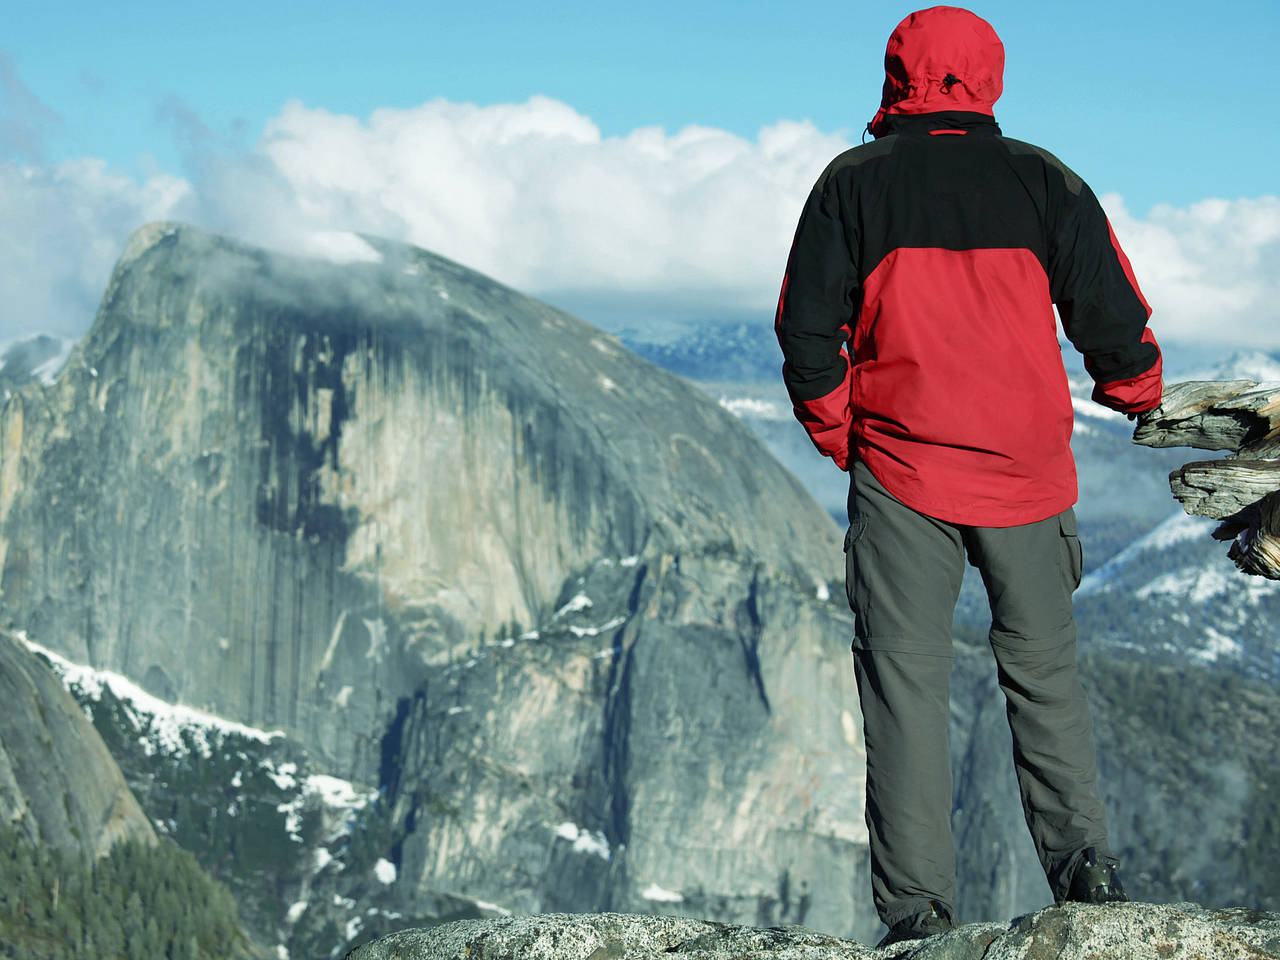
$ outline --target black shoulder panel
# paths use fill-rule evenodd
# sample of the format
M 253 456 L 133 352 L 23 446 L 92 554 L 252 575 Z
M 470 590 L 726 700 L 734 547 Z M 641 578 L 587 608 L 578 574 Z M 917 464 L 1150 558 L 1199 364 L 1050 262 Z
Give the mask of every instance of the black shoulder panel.
M 877 139 L 872 142 L 856 146 L 842 153 L 832 160 L 817 181 L 817 188 L 824 188 L 830 179 L 842 170 L 858 166 L 876 158 L 887 156 L 891 153 L 898 138 L 895 134 Z
M 1013 155 L 1018 156 L 1034 155 L 1040 158 L 1051 167 L 1057 170 L 1062 174 L 1067 190 L 1074 195 L 1079 195 L 1083 186 L 1083 182 L 1081 178 L 1056 156 L 1044 149 L 1032 144 L 1001 136 L 1000 140 Z
M 830 168 L 822 189 L 834 187 L 842 196 L 842 210 L 854 212 L 861 253 L 859 280 L 863 282 L 892 251 L 901 248 L 938 248 L 960 251 L 979 249 L 1028 249 L 1047 270 L 1050 242 L 1059 198 L 1066 195 L 1060 175 L 1050 173 L 1044 159 L 1014 154 L 999 136 L 944 133 L 893 136 L 842 155 Z M 876 157 L 885 158 L 875 163 L 865 162 Z

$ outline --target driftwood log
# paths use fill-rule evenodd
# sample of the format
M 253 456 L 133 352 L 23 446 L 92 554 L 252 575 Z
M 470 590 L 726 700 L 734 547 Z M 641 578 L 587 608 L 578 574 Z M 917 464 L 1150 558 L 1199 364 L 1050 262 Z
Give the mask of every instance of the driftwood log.
M 1261 384 L 1248 380 L 1232 381 L 1191 381 L 1168 386 L 1157 409 L 1139 416 L 1133 442 L 1154 447 L 1184 446 L 1233 452 L 1224 459 L 1190 462 L 1170 474 L 1171 492 L 1189 514 L 1222 520 L 1213 537 L 1233 542 L 1228 554 L 1243 572 L 1280 580 L 1280 383 Z

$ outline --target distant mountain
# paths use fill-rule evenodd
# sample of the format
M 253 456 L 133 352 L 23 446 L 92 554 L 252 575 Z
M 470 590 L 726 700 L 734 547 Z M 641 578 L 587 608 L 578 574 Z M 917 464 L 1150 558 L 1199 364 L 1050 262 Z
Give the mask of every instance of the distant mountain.
M 1190 458 L 1187 450 L 1142 448 L 1131 443 L 1133 424 L 1124 417 L 1090 401 L 1091 380 L 1072 379 L 1071 386 L 1076 415 L 1072 444 L 1076 460 L 1080 498 L 1076 507 L 1085 546 L 1086 570 L 1093 570 L 1180 508 L 1169 492 L 1167 474 Z M 693 381 L 724 408 L 742 418 L 764 442 L 774 456 L 792 471 L 839 525 L 847 523 L 848 477 L 817 452 L 791 413 L 790 402 L 780 381 L 765 383 L 710 379 Z M 985 602 L 973 592 L 979 588 L 975 580 L 966 587 L 961 607 L 962 615 L 972 609 L 980 620 L 984 615 Z
M 1090 639 L 1101 647 L 1162 662 L 1217 664 L 1272 683 L 1280 677 L 1280 582 L 1242 575 L 1226 556 L 1227 544 L 1213 540 L 1209 535 L 1217 522 L 1177 513 L 1087 576 L 1077 595 L 1077 614 Z
M 817 453 L 794 418 L 780 377 L 781 359 L 769 316 L 760 315 L 753 324 L 743 318 L 663 325 L 660 334 L 650 334 L 631 317 L 620 334 L 625 344 L 655 362 L 690 379 L 726 409 L 743 419 L 759 435 L 773 454 L 795 474 L 838 524 L 846 523 L 847 477 Z M 1123 416 L 1091 401 L 1092 381 L 1081 372 L 1079 356 L 1066 344 L 1064 354 L 1076 417 L 1072 443 L 1077 466 L 1080 497 L 1076 510 L 1081 526 L 1087 572 L 1097 568 L 1181 509 L 1168 490 L 1168 473 L 1186 462 L 1206 455 L 1189 450 L 1140 448 L 1132 443 L 1133 424 Z M 1166 379 L 1280 379 L 1280 355 L 1258 350 L 1231 350 L 1173 342 L 1166 346 Z M 980 623 L 986 615 L 980 585 L 970 576 L 960 604 L 960 621 Z
M 352 946 L 372 933 L 392 931 L 413 918 L 431 919 L 429 912 L 400 912 L 387 905 L 397 870 L 385 857 L 391 844 L 385 800 L 379 793 L 316 771 L 305 750 L 278 731 L 264 731 L 159 699 L 118 673 L 86 668 L 20 636 L 19 643 L 48 664 L 92 724 L 86 739 L 106 744 L 156 833 L 195 854 L 198 864 L 228 886 L 240 905 L 239 914 L 276 956 L 280 947 L 300 958 L 330 956 L 342 945 Z
M 638 355 L 667 370 L 697 381 L 730 381 L 752 383 L 780 380 L 782 363 L 777 341 L 770 324 L 740 320 L 711 320 L 675 337 L 652 341 L 644 330 L 625 328 L 618 335 L 626 346 Z
M 1247 379 L 1259 382 L 1280 382 L 1280 352 L 1256 350 L 1237 350 L 1227 357 L 1207 366 L 1198 366 L 1181 379 L 1210 380 L 1232 380 Z
M 735 375 L 725 377 L 722 371 L 745 368 L 769 384 L 780 376 L 782 357 L 773 334 L 773 304 L 765 303 L 755 310 L 727 309 L 714 304 L 692 305 L 628 294 L 604 294 L 564 293 L 551 296 L 552 302 L 614 335 L 638 353 L 665 367 L 668 359 L 684 367 L 682 374 L 696 380 L 746 379 Z M 1214 371 L 1229 368 L 1232 363 L 1257 354 L 1275 360 L 1279 352 L 1251 349 L 1204 339 L 1192 341 L 1176 339 L 1161 330 L 1158 312 L 1153 323 L 1162 348 L 1166 376 L 1172 380 L 1220 379 Z M 1062 341 L 1067 372 L 1075 379 L 1084 375 L 1082 360 L 1066 340 Z
M 259 730 L 280 730 L 318 773 L 384 794 L 388 819 L 379 856 L 397 868 L 391 899 L 440 918 L 461 910 L 638 909 L 811 923 L 869 936 L 878 921 L 851 875 L 865 854 L 853 675 L 842 668 L 852 621 L 839 602 L 840 530 L 737 418 L 682 380 L 634 356 L 604 332 L 429 252 L 371 238 L 380 260 L 342 266 L 273 254 L 179 224 L 153 224 L 138 232 L 116 266 L 96 320 L 55 383 L 20 386 L 0 412 L 0 564 L 5 612 L 35 642 L 73 663 L 122 675 L 149 695 Z M 288 883 L 262 882 L 272 893 L 245 915 L 260 940 L 276 936 Z M 235 866 L 253 877 L 257 854 L 284 843 L 276 832 L 238 843 Z
M 1086 686 L 1093 702 L 1104 795 L 1132 893 L 1140 898 L 1279 906 L 1280 808 L 1272 798 L 1280 780 L 1268 740 L 1280 717 L 1280 700 L 1273 687 L 1280 665 L 1280 584 L 1243 576 L 1225 556 L 1227 546 L 1208 537 L 1215 523 L 1188 518 L 1169 492 L 1167 473 L 1188 461 L 1213 455 L 1198 451 L 1134 446 L 1130 420 L 1090 401 L 1092 386 L 1070 346 L 1064 352 L 1076 414 L 1072 445 L 1078 469 L 1080 521 L 1087 576 L 1075 600 Z M 952 686 L 953 775 L 956 785 L 955 831 L 962 870 L 962 913 L 973 918 L 1032 908 L 1041 882 L 1029 841 L 1015 829 L 1022 816 L 1008 759 L 1010 744 L 991 656 L 982 639 L 990 620 L 982 583 L 970 568 L 956 609 L 957 665 Z M 768 316 L 760 315 L 754 332 L 733 340 L 714 325 L 666 334 L 663 349 L 630 344 L 689 376 L 722 406 L 743 418 L 842 526 L 846 521 L 847 478 L 816 452 L 793 417 L 776 369 L 781 361 Z M 1166 379 L 1280 379 L 1280 354 L 1164 341 Z M 735 365 L 752 373 L 741 379 L 724 376 Z M 735 355 L 753 346 L 760 352 L 752 361 Z
M 131 838 L 154 844 L 155 834 L 104 743 L 54 676 L 9 632 L 0 632 L 0 699 L 5 705 L 0 714 L 0 824 L 14 824 L 32 844 L 61 849 L 87 862 L 106 855 L 116 843 Z
M 427 251 L 366 237 L 379 259 L 344 266 L 277 255 L 179 224 L 152 224 L 137 233 L 115 269 L 94 325 L 54 378 L 27 378 L 0 408 L 0 569 L 4 615 L 39 645 L 86 710 L 157 832 L 186 845 L 239 894 L 245 925 L 292 956 L 322 956 L 395 925 L 549 910 L 665 912 L 768 925 L 797 923 L 866 940 L 879 928 L 869 902 L 858 712 L 848 649 L 853 624 L 841 591 L 842 476 L 809 449 L 776 380 L 737 380 L 772 367 L 767 337 L 741 326 L 709 331 L 706 351 L 636 322 L 657 358 L 728 379 L 674 377 L 590 325 Z M 1125 602 L 1127 587 L 1101 596 L 1085 640 L 1109 800 L 1139 896 L 1271 905 L 1280 855 L 1280 773 L 1265 760 L 1280 701 L 1260 673 L 1261 639 L 1239 660 L 1179 662 L 1140 631 L 1155 609 Z M 969 582 L 958 620 L 952 727 L 962 917 L 1008 917 L 1043 904 L 1048 894 L 1023 826 L 977 586 Z M 1077 443 L 1092 571 L 1116 559 L 1104 582 L 1129 575 L 1117 556 L 1172 512 L 1162 473 L 1180 454 L 1132 447 L 1128 424 L 1078 400 Z M 786 467 L 814 476 L 817 503 Z M 1171 807 L 1179 782 L 1201 785 Z M 1231 790 L 1207 788 L 1218 773 Z

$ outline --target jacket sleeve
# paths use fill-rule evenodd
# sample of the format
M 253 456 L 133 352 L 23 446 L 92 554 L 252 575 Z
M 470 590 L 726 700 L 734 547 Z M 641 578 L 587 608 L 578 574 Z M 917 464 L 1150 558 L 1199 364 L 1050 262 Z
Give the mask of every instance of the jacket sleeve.
M 783 375 L 793 407 L 793 412 L 821 453 L 831 458 L 843 470 L 848 469 L 850 428 L 853 420 L 850 406 L 852 373 L 848 344 L 857 296 L 857 237 L 852 215 L 840 198 L 834 178 L 826 176 L 812 190 L 800 217 L 781 290 L 774 325 L 784 358 Z
M 1159 406 L 1163 388 L 1161 351 L 1147 322 L 1152 312 L 1138 285 L 1131 266 L 1092 190 L 1068 171 L 1065 213 L 1050 253 L 1050 284 L 1066 335 L 1084 358 L 1085 368 L 1095 382 L 1092 399 L 1122 413 L 1139 413 Z

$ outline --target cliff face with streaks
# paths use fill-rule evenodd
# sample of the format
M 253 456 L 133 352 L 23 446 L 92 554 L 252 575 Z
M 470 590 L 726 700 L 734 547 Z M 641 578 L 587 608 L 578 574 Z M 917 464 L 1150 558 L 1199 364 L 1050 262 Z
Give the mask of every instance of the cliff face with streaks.
M 241 774 L 274 768 L 244 744 L 211 760 L 170 835 L 192 836 L 243 806 L 265 813 L 220 833 L 237 890 L 265 889 L 242 847 L 288 850 L 304 867 L 243 912 L 258 938 L 309 955 L 335 941 L 453 917 L 556 910 L 672 913 L 765 926 L 796 922 L 839 936 L 876 937 L 866 865 L 862 762 L 838 528 L 738 419 L 686 382 L 643 361 L 596 328 L 425 251 L 371 239 L 368 260 L 343 265 L 286 257 L 175 224 L 153 224 L 137 233 L 114 272 L 95 324 L 56 378 L 11 375 L 0 417 L 0 601 L 6 621 L 70 661 L 123 674 L 170 704 L 189 705 L 264 731 L 281 730 L 309 776 L 337 776 L 370 802 L 355 819 L 309 838 L 262 825 L 288 820 L 279 782 L 262 773 L 256 799 Z M 1280 702 L 1268 681 L 1163 655 L 1132 631 L 1117 644 L 1086 643 L 1085 679 L 1094 703 L 1103 790 L 1129 890 L 1139 898 L 1276 907 L 1280 772 L 1270 758 Z M 1049 898 L 1021 816 L 994 667 L 980 637 L 967 630 L 957 644 L 951 726 L 961 918 L 1016 916 Z M 111 734 L 156 824 L 174 816 L 166 796 L 185 760 L 155 757 L 125 721 Z M 37 770 L 43 740 L 29 710 L 3 746 Z M 50 837 L 83 822 L 53 817 Z M 1100 600 L 1083 590 L 1083 625 Z M 1143 591 L 1116 592 L 1126 607 Z
M 383 788 L 393 813 L 398 884 L 407 897 L 438 901 L 441 914 L 487 902 L 512 910 L 584 903 L 872 928 L 862 864 L 861 766 L 836 526 L 737 420 L 681 380 L 647 364 L 589 325 L 425 251 L 372 240 L 371 260 L 341 266 L 275 255 L 180 225 L 155 224 L 138 231 L 114 272 L 94 326 L 53 386 L 18 389 L 0 417 L 0 552 L 5 613 L 36 640 L 71 659 L 132 677 L 155 695 L 263 729 L 284 729 L 329 773 Z

